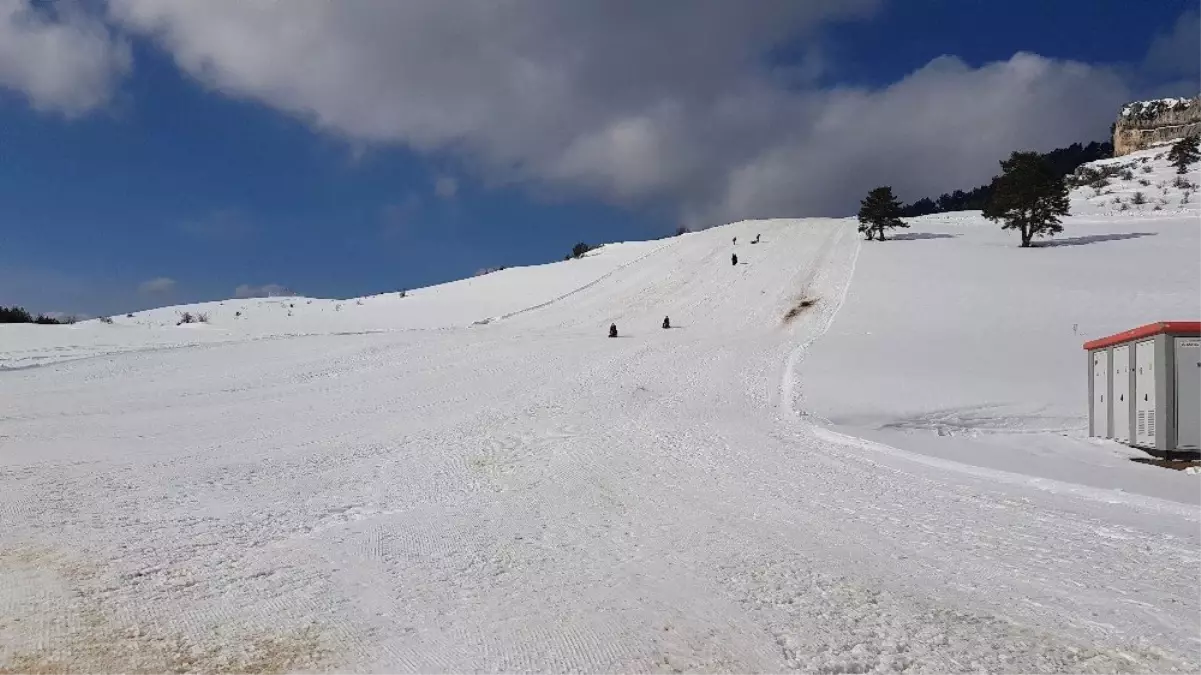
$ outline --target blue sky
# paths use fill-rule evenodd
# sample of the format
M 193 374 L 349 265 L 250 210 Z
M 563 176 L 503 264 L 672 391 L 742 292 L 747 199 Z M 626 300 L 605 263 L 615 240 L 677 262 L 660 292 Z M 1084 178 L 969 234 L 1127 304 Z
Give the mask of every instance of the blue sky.
M 576 243 L 659 237 L 685 223 L 696 228 L 748 217 L 848 214 L 867 187 L 891 182 L 906 199 L 982 183 L 1008 151 L 1103 138 L 1120 102 L 1136 97 L 1198 93 L 1197 2 L 1162 0 L 1132 10 L 1128 2 L 988 2 L 976 1 L 759 3 L 740 12 L 735 3 L 667 0 L 654 6 L 599 2 L 395 3 L 166 3 L 156 0 L 36 4 L 7 0 L 0 11 L 0 304 L 95 315 L 285 287 L 309 296 L 344 297 L 421 286 L 470 275 L 480 268 L 559 260 Z

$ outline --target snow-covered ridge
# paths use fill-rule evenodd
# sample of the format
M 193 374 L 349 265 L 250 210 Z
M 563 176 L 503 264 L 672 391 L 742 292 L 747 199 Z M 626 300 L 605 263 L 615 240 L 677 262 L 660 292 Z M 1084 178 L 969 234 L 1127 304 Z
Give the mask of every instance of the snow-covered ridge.
M 1151 119 L 1165 112 L 1185 110 L 1201 102 L 1201 97 L 1191 98 L 1181 98 L 1170 97 L 1160 99 L 1131 102 L 1121 108 L 1120 117 L 1127 118 Z
M 1122 156 L 1160 143 L 1169 142 L 1184 136 L 1201 134 L 1201 97 L 1187 99 L 1173 98 L 1130 103 L 1121 110 L 1113 130 L 1113 144 L 1115 156 Z

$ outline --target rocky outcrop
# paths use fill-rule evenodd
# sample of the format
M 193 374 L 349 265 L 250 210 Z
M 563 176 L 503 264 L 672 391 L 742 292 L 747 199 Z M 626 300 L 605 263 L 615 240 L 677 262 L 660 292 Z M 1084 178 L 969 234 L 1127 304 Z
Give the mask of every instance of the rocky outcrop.
M 1159 143 L 1170 142 L 1188 135 L 1201 135 L 1201 96 L 1189 99 L 1169 98 L 1131 103 L 1124 106 L 1114 127 L 1113 136 L 1114 157 L 1121 156 Z

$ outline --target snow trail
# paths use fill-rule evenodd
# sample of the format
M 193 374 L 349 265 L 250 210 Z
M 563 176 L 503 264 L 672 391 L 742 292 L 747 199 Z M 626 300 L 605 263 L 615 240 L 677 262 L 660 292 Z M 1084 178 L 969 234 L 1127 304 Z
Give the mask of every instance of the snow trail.
M 835 268 L 837 277 L 828 281 L 825 276 L 830 270 L 827 260 L 823 259 L 823 264 L 816 268 L 812 276 L 802 285 L 803 293 L 807 293 L 815 280 L 821 279 L 828 287 L 828 292 L 838 299 L 835 303 L 824 303 L 819 309 L 820 313 L 815 325 L 789 353 L 781 374 L 779 407 L 786 416 L 793 417 L 798 416 L 811 417 L 810 413 L 798 409 L 796 402 L 797 393 L 796 389 L 797 369 L 812 345 L 827 332 L 846 300 L 854 274 L 859 255 L 861 243 L 856 239 L 854 251 L 848 263 Z M 838 232 L 840 240 L 855 236 L 847 226 Z M 808 327 L 813 325 L 814 321 L 810 314 L 803 323 Z

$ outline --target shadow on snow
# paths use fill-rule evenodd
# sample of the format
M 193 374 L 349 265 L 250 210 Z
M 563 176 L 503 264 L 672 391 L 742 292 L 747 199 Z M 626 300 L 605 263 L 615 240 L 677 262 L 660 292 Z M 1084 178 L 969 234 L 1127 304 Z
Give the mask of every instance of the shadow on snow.
M 1130 233 L 1100 234 L 1060 239 L 1055 239 L 1038 242 L 1033 243 L 1033 247 L 1048 247 L 1077 246 L 1103 242 L 1125 240 L 1151 236 L 1155 236 L 1158 233 L 1150 232 L 1132 232 Z
M 961 236 L 957 234 L 941 233 L 919 232 L 913 232 L 911 233 L 903 233 L 897 234 L 889 238 L 890 241 L 932 240 L 933 239 L 951 239 Z

